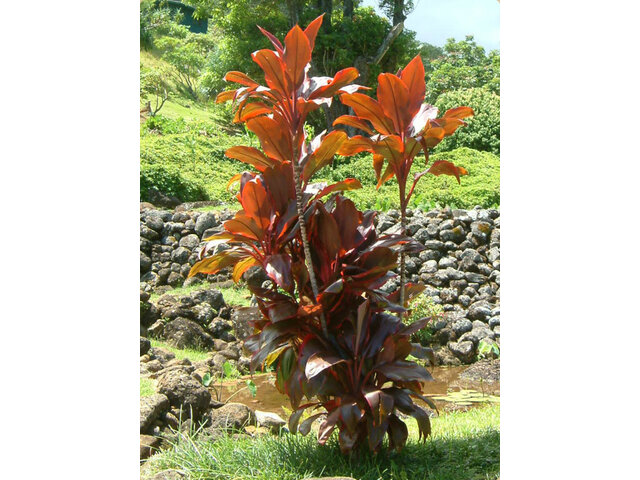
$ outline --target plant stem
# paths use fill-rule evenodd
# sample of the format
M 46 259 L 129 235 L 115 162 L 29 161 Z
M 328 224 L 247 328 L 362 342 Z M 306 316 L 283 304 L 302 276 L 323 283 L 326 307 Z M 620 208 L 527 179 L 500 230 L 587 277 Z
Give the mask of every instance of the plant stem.
M 304 212 L 302 202 L 302 178 L 299 163 L 295 161 L 293 162 L 294 179 L 296 198 L 296 203 L 301 236 L 302 240 L 305 260 L 305 264 L 307 268 L 314 297 L 314 303 L 317 302 L 318 292 L 317 280 L 316 279 L 311 258 L 311 254 L 309 246 L 306 228 L 306 222 L 304 218 Z M 328 340 L 329 335 L 324 312 L 320 312 L 320 320 L 323 333 Z
M 400 203 L 401 217 L 401 235 L 406 235 L 406 213 L 407 201 L 405 197 L 406 190 L 404 182 L 399 182 Z M 406 281 L 405 262 L 405 255 L 404 250 L 400 250 L 400 305 L 404 307 L 405 305 L 405 285 Z

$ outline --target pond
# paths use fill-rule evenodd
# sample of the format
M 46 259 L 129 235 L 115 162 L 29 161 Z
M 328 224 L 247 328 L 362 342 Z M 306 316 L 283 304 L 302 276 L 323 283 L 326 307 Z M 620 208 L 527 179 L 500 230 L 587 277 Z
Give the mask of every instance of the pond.
M 424 383 L 423 390 L 424 394 L 433 399 L 441 411 L 465 409 L 483 405 L 490 402 L 499 402 L 500 388 L 499 381 L 493 382 L 473 381 L 460 378 L 460 375 L 468 366 L 450 367 L 441 366 L 428 368 L 435 381 Z M 246 376 L 241 379 L 224 382 L 222 387 L 221 401 L 231 401 L 245 404 L 256 410 L 274 412 L 286 418 L 290 412 L 290 405 L 288 399 L 285 395 L 278 392 L 275 386 L 275 375 L 267 373 L 252 376 L 258 392 L 254 398 L 246 387 L 246 380 L 252 377 Z M 219 383 L 212 392 L 212 397 L 216 399 L 216 393 L 220 388 Z M 426 406 L 421 400 L 415 399 L 416 403 Z M 283 405 L 288 411 L 284 410 Z

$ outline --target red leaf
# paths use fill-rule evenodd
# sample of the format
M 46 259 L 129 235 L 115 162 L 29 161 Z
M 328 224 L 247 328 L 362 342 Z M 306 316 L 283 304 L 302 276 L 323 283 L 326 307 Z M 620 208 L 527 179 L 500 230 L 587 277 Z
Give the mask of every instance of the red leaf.
M 232 273 L 232 277 L 234 282 L 238 283 L 243 275 L 249 268 L 253 266 L 260 265 L 260 262 L 255 258 L 250 256 L 238 262 L 235 266 Z
M 310 156 L 304 166 L 303 171 L 303 179 L 307 181 L 318 171 L 325 166 L 330 163 L 336 153 L 347 137 L 346 133 L 340 130 L 336 130 L 331 132 L 323 138 L 320 145 Z
M 269 156 L 284 161 L 290 161 L 293 155 L 290 140 L 286 135 L 286 131 L 282 127 L 276 120 L 265 116 L 261 116 L 247 121 L 247 128 L 257 135 L 264 151 Z
M 344 115 L 339 117 L 333 122 L 333 126 L 341 124 L 351 126 L 360 129 L 371 135 L 375 134 L 374 133 L 366 122 L 362 119 L 356 116 Z
M 334 429 L 339 418 L 339 408 L 330 413 L 320 426 L 318 433 L 318 443 L 323 446 L 326 443 Z
M 340 96 L 341 102 L 353 109 L 357 116 L 370 121 L 375 129 L 382 134 L 390 134 L 394 133 L 393 123 L 391 119 L 386 116 L 378 102 L 363 94 L 359 93 L 345 94 Z
M 262 240 L 263 232 L 261 228 L 254 219 L 244 215 L 237 214 L 234 218 L 225 222 L 224 227 L 228 232 L 245 236 L 253 240 L 260 241 Z
M 389 421 L 389 426 L 388 430 L 390 446 L 398 451 L 402 449 L 406 443 L 408 436 L 408 430 L 406 424 L 399 419 L 396 415 L 391 415 Z
M 398 174 L 398 169 L 403 165 L 404 145 L 400 137 L 396 135 L 390 135 L 380 139 L 374 143 L 373 149 L 377 154 L 381 155 L 394 165 L 394 169 Z
M 238 252 L 226 250 L 216 255 L 204 259 L 193 265 L 189 273 L 188 278 L 192 277 L 198 273 L 214 274 L 222 269 L 235 264 L 247 255 Z
M 287 96 L 288 91 L 289 91 L 285 76 L 283 62 L 272 50 L 265 49 L 254 52 L 252 55 L 253 60 L 258 64 L 265 74 L 265 80 L 268 86 L 272 89 L 280 92 L 283 96 Z
M 271 207 L 266 190 L 260 181 L 254 179 L 246 184 L 242 190 L 240 201 L 247 216 L 255 220 L 256 224 L 263 230 L 267 229 L 271 222 Z
M 218 94 L 216 98 L 216 103 L 222 103 L 231 100 L 233 100 L 236 94 L 237 90 L 226 90 L 228 91 L 223 91 Z
M 322 23 L 323 19 L 324 13 L 315 19 L 308 25 L 304 31 L 305 35 L 306 35 L 309 42 L 310 48 L 312 50 L 314 49 L 315 41 L 318 32 Z
M 224 80 L 228 82 L 232 82 L 241 84 L 250 87 L 254 87 L 259 85 L 258 83 L 249 77 L 245 74 L 241 72 L 235 71 L 230 71 L 225 75 Z
M 373 151 L 373 142 L 368 138 L 360 135 L 356 135 L 356 136 L 349 138 L 343 142 L 337 153 L 343 156 L 351 156 L 364 151 Z
M 413 118 L 410 126 L 412 135 L 420 135 L 429 120 L 434 120 L 437 116 L 438 112 L 437 108 L 431 105 L 426 104 L 422 104 L 417 114 Z
M 387 73 L 383 73 L 378 76 L 378 84 L 377 95 L 378 101 L 385 115 L 393 121 L 395 132 L 399 134 L 405 132 L 413 117 L 417 110 L 411 111 L 409 107 L 409 92 L 405 84 L 399 78 L 392 74 Z
M 383 156 L 378 154 L 374 154 L 373 157 L 373 166 L 376 176 L 376 180 L 379 180 L 382 171 L 382 167 L 384 163 L 384 158 Z
M 455 176 L 460 185 L 460 175 L 466 175 L 469 173 L 465 168 L 456 166 L 452 163 L 448 161 L 441 160 L 434 162 L 432 166 L 427 171 L 432 174 L 437 176 L 443 174 Z
M 328 186 L 322 189 L 313 199 L 318 199 L 331 193 L 337 191 L 345 191 L 359 189 L 363 187 L 359 180 L 351 178 L 345 180 Z
M 463 119 L 474 115 L 474 112 L 472 108 L 464 106 L 453 108 L 446 111 L 443 117 L 450 118 Z
M 304 78 L 305 72 L 305 68 L 311 59 L 311 50 L 308 38 L 297 24 L 289 32 L 285 38 L 285 46 L 283 58 L 287 73 L 294 89 L 297 89 L 301 84 Z
M 392 163 L 388 163 L 386 168 L 382 176 L 378 179 L 378 183 L 377 184 L 376 189 L 378 189 L 385 183 L 389 180 L 394 177 L 395 173 Z
M 292 286 L 291 261 L 291 257 L 287 255 L 278 254 L 267 256 L 264 263 L 264 267 L 267 274 L 277 285 L 285 290 L 289 291 Z
M 340 363 L 344 363 L 345 360 L 336 356 L 329 355 L 327 356 L 322 356 L 322 353 L 315 352 L 309 359 L 306 364 L 305 369 L 305 375 L 307 379 L 311 379 L 321 373 L 328 368 Z
M 258 25 L 258 28 L 264 36 L 268 38 L 279 53 L 283 52 L 283 47 L 280 41 L 272 34 Z
M 233 119 L 234 123 L 244 122 L 250 119 L 258 116 L 272 113 L 272 109 L 265 104 L 261 102 L 254 102 L 250 103 L 245 103 L 239 107 Z
M 423 63 L 420 55 L 416 55 L 402 71 L 399 76 L 409 91 L 409 102 L 407 106 L 411 117 L 415 116 L 424 100 L 426 88 L 425 79 L 425 72 Z
M 314 99 L 322 97 L 333 97 L 339 90 L 355 80 L 359 75 L 358 71 L 353 67 L 349 67 L 338 71 L 330 83 L 318 88 L 310 94 L 309 99 Z
M 415 363 L 403 361 L 398 361 L 391 363 L 386 363 L 375 368 L 375 370 L 381 373 L 386 377 L 392 380 L 405 382 L 410 381 L 429 381 L 433 379 L 427 370 Z
M 263 172 L 268 168 L 277 165 L 275 161 L 267 157 L 259 150 L 253 147 L 241 146 L 237 146 L 229 148 L 225 153 L 226 157 L 232 158 L 251 165 L 261 172 Z

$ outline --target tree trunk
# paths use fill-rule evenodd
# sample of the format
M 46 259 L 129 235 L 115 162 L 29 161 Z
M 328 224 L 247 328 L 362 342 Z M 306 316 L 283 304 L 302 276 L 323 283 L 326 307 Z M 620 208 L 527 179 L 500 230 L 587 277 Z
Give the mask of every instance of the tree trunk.
M 322 24 L 321 28 L 324 33 L 330 33 L 332 30 L 332 25 L 331 20 L 333 8 L 333 0 L 317 0 L 317 7 L 320 12 L 325 14 Z
M 354 12 L 354 1 L 352 0 L 344 0 L 343 3 L 343 18 L 347 18 L 352 19 Z

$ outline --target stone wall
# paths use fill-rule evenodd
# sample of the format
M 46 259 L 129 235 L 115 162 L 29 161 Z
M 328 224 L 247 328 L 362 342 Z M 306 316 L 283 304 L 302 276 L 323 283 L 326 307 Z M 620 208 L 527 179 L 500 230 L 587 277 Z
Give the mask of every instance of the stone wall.
M 500 327 L 500 214 L 498 210 L 485 210 L 478 207 L 471 210 L 452 210 L 448 208 L 426 212 L 415 210 L 408 213 L 408 233 L 428 248 L 406 260 L 406 270 L 410 281 L 426 284 L 425 294 L 431 296 L 436 304 L 441 304 L 446 314 L 431 325 L 439 363 L 448 364 L 470 363 L 476 358 L 479 341 L 499 345 Z M 190 267 L 196 262 L 202 239 L 221 231 L 223 222 L 233 216 L 233 212 L 207 212 L 185 211 L 178 206 L 175 212 L 141 207 L 140 222 L 140 254 L 141 290 L 160 292 L 203 279 L 186 279 Z M 393 233 L 399 230 L 399 211 L 391 211 L 377 216 L 377 228 L 382 233 Z M 207 281 L 218 282 L 228 280 L 230 274 L 224 272 L 208 277 Z M 383 289 L 391 291 L 398 287 L 398 279 L 389 282 Z

